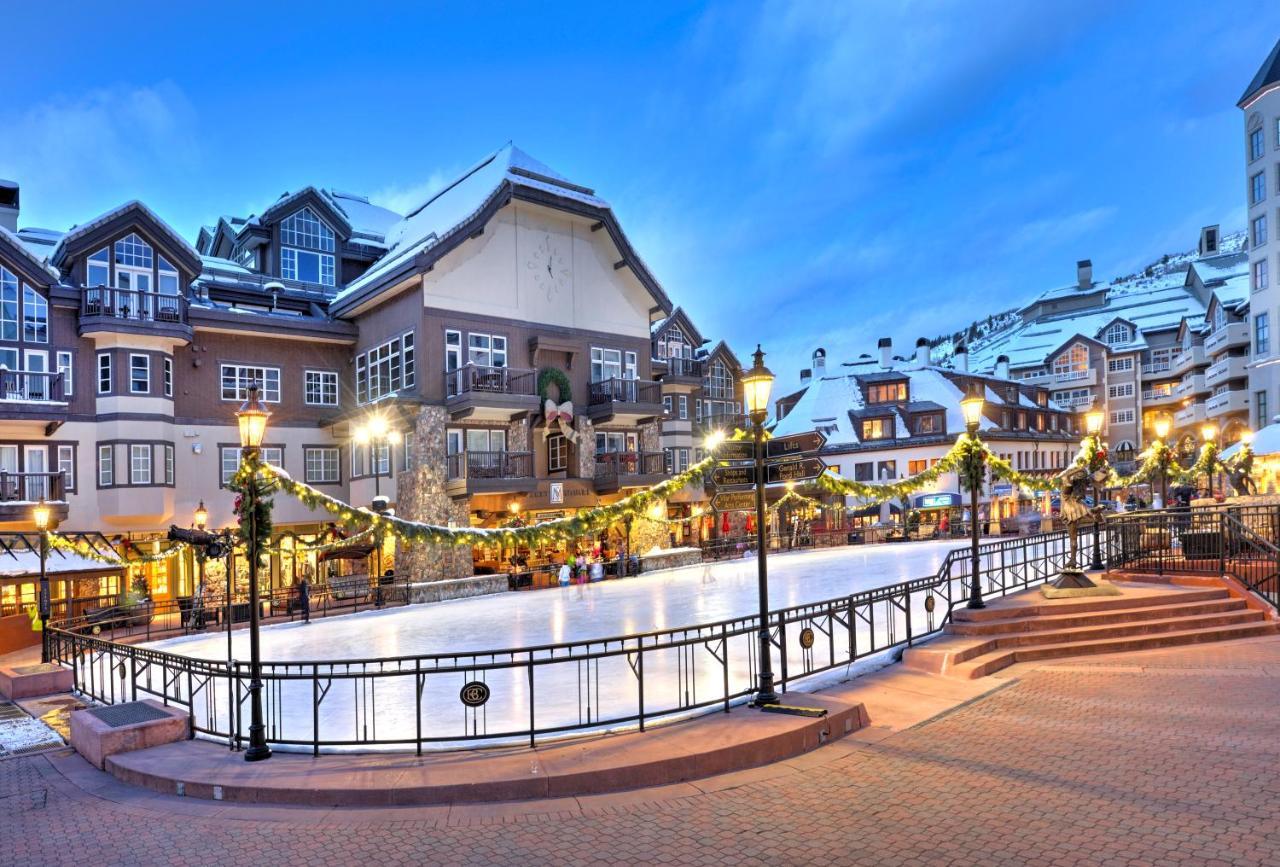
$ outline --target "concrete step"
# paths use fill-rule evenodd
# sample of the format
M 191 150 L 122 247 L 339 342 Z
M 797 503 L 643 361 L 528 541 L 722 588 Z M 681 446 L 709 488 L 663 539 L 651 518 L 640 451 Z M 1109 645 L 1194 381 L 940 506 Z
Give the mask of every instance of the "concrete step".
M 948 624 L 945 630 L 946 634 L 978 637 L 1005 635 L 1107 624 L 1126 623 L 1142 620 L 1162 620 L 1172 618 L 1213 614 L 1248 609 L 1246 601 L 1235 596 L 1200 602 L 1173 601 L 1166 604 L 1145 607 L 1046 615 L 984 621 L 959 621 Z
M 1229 598 L 1229 591 L 1222 587 L 1188 590 L 1163 590 L 1118 596 L 1047 600 L 1037 590 L 997 600 L 986 608 L 974 609 L 957 606 L 952 612 L 953 621 L 960 623 L 974 623 L 1034 617 L 1135 609 L 1182 603 L 1203 602 Z
M 1148 635 L 1232 626 L 1266 621 L 1266 614 L 1260 610 L 1252 610 L 1242 606 L 1237 610 L 1195 615 L 1170 617 L 1161 619 L 1143 619 L 1120 623 L 1107 623 L 1066 628 L 1052 628 L 986 637 L 957 637 L 950 651 L 951 663 L 960 663 L 1000 650 L 1023 647 L 1067 644 L 1133 636 Z M 948 651 L 945 638 L 928 645 L 938 645 L 937 650 Z
M 1043 644 L 1012 648 L 1001 648 L 970 660 L 956 664 L 944 673 L 950 676 L 964 678 L 976 678 L 985 676 L 1015 663 L 1060 658 L 1152 649 L 1271 635 L 1280 631 L 1280 623 L 1264 620 L 1233 625 L 1080 641 Z

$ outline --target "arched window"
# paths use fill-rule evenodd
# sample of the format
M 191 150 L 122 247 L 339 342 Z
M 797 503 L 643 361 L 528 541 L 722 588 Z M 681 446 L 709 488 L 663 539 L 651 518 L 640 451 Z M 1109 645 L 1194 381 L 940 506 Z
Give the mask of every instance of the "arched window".
M 1087 347 L 1080 343 L 1076 343 L 1057 357 L 1053 363 L 1053 374 L 1059 378 L 1066 379 L 1074 379 L 1083 378 L 1087 373 L 1089 365 L 1089 355 Z
M 335 285 L 335 237 L 333 231 L 327 227 L 309 207 L 305 207 L 284 220 L 280 225 L 281 249 L 281 276 L 290 279 L 329 286 Z
M 734 398 L 734 387 L 733 378 L 726 364 L 721 359 L 716 359 L 711 363 L 708 375 L 708 394 L 710 398 L 729 399 Z
M 667 330 L 664 340 L 659 343 L 659 357 L 674 358 L 691 358 L 693 349 L 678 326 L 673 325 Z
M 1109 345 L 1113 346 L 1125 344 L 1130 340 L 1130 330 L 1128 326 L 1121 323 L 1115 323 L 1109 327 L 1105 335 L 1105 342 Z
M 1220 304 L 1215 306 L 1212 324 L 1215 331 L 1225 327 L 1227 323 L 1227 317 L 1224 309 Z

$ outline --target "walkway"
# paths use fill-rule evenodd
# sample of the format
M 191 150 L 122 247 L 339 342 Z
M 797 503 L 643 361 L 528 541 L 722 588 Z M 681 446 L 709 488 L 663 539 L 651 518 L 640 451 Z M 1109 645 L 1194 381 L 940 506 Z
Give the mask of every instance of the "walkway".
M 304 862 L 308 863 L 591 864 L 657 862 L 679 864 L 1151 864 L 1259 865 L 1280 862 L 1280 800 L 1272 778 L 1280 756 L 1280 638 L 1267 638 L 1011 667 L 986 680 L 996 691 L 905 730 L 878 721 L 871 701 L 872 727 L 794 760 L 693 783 L 617 794 L 520 803 L 356 810 L 222 804 L 158 795 L 119 784 L 75 759 L 19 758 L 0 761 L 0 860 L 14 863 L 127 864 Z

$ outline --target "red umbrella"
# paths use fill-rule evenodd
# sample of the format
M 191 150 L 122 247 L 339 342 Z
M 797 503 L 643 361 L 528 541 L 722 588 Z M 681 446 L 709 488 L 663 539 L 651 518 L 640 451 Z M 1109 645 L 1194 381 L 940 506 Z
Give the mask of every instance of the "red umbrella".
M 725 512 L 722 517 L 721 530 L 722 534 L 728 534 L 730 531 L 730 523 L 729 514 Z
M 746 533 L 751 534 L 755 532 L 754 523 L 755 525 L 754 515 L 748 514 L 746 522 Z

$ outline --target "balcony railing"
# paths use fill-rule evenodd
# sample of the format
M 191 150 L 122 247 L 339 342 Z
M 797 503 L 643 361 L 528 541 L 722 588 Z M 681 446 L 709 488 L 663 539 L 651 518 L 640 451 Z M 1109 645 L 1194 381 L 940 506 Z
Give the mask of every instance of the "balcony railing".
M 1147 375 L 1161 373 L 1170 370 L 1171 366 L 1171 361 L 1163 361 L 1159 362 L 1143 364 L 1141 369 L 1143 374 Z
M 695 424 L 705 433 L 716 431 L 723 431 L 730 434 L 737 429 L 748 429 L 750 425 L 743 413 L 717 413 L 715 414 L 704 414 Z
M 458 369 L 445 374 L 446 394 L 450 397 L 469 394 L 537 395 L 536 372 L 529 369 L 468 364 Z
M 125 321 L 187 324 L 187 299 L 179 295 L 106 287 L 85 288 L 82 296 L 81 317 L 103 317 Z
M 1085 395 L 1065 398 L 1055 401 L 1059 406 L 1065 409 L 1072 409 L 1087 406 L 1091 406 L 1094 401 L 1094 395 Z
M 651 381 L 634 379 L 612 378 L 590 384 L 589 405 L 597 405 L 611 403 L 644 404 L 661 404 L 661 383 Z
M 655 453 L 635 452 L 613 452 L 596 454 L 596 480 L 613 480 L 623 476 L 656 475 L 665 474 L 665 455 L 660 452 Z
M 65 502 L 65 478 L 63 472 L 40 472 L 20 473 L 0 470 L 0 503 L 11 503 L 17 501 L 25 501 L 36 502 L 40 500 L 55 502 Z
M 672 357 L 665 359 L 659 359 L 660 364 L 665 361 L 667 368 L 667 376 L 682 377 L 699 379 L 703 377 L 705 368 L 704 361 L 700 359 L 681 357 Z
M 22 371 L 13 371 L 0 367 L 0 400 L 9 401 L 38 403 L 63 402 L 63 374 L 56 372 Z
M 533 477 L 533 457 L 531 452 L 484 451 L 469 451 L 447 455 L 447 471 L 449 480 L 470 479 L 525 479 Z

